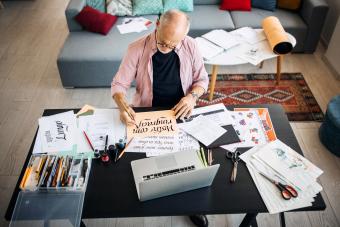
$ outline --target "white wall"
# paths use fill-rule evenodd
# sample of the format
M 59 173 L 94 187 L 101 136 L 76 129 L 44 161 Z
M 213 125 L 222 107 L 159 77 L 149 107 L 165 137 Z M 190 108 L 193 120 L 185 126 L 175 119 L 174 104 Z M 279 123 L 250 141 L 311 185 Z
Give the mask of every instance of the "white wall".
M 334 73 L 337 78 L 340 79 L 340 66 L 339 62 L 340 56 L 340 18 L 339 18 L 335 27 L 332 37 L 330 41 L 326 52 L 324 57 L 326 62 Z

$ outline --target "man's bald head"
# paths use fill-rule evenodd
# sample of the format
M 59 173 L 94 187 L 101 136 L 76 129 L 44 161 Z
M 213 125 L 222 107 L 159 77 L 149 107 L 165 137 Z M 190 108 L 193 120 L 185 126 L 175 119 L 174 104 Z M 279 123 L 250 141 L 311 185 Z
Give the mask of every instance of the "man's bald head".
M 189 30 L 190 24 L 188 16 L 184 13 L 178 10 L 173 9 L 166 12 L 160 17 L 160 19 L 157 24 L 158 42 L 168 44 L 172 46 L 174 46 L 178 44 L 187 34 Z M 168 51 L 162 50 L 166 53 Z

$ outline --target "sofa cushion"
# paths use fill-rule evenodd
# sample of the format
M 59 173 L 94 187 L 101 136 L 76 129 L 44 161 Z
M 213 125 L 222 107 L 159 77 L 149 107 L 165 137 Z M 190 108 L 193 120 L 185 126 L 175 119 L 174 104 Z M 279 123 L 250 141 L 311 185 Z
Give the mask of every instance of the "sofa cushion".
M 103 13 L 89 6 L 85 6 L 81 12 L 75 17 L 75 20 L 84 27 L 88 31 L 100 33 L 106 35 L 109 31 L 117 19 L 117 17 L 109 14 Z
M 132 16 L 132 0 L 106 0 L 106 12 L 112 15 L 123 16 Z
M 216 5 L 220 4 L 221 0 L 194 0 L 194 5 Z
M 164 7 L 163 11 L 165 12 L 171 9 L 178 9 L 185 12 L 189 12 L 193 11 L 193 0 L 163 0 L 163 7 Z
M 277 1 L 275 0 L 251 0 L 251 3 L 252 7 L 268 10 L 273 11 L 276 9 L 276 5 Z
M 283 9 L 293 10 L 297 10 L 299 9 L 301 4 L 301 0 L 278 0 L 277 3 L 277 7 Z
M 223 29 L 229 31 L 234 29 L 235 27 L 229 12 L 220 10 L 218 5 L 195 5 L 193 12 L 187 13 L 190 19 L 190 24 L 191 24 L 190 28 L 189 35 L 193 37 L 197 37 L 202 35 L 214 29 Z
M 232 11 L 236 10 L 249 11 L 251 10 L 251 1 L 249 0 L 222 0 L 220 5 L 220 9 L 223 10 L 228 10 Z
M 162 0 L 134 0 L 132 1 L 133 11 L 133 15 L 144 15 L 159 14 L 163 12 L 163 4 Z
M 102 12 L 105 12 L 105 0 L 86 0 L 86 5 L 87 5 Z
M 307 26 L 299 15 L 291 11 L 284 10 L 278 9 L 274 11 L 269 11 L 261 9 L 254 8 L 249 12 L 236 11 L 230 12 L 232 18 L 236 28 L 247 26 L 254 28 L 262 28 L 262 20 L 266 17 L 271 16 L 275 16 L 279 19 L 283 26 L 286 31 L 290 33 L 298 40 L 305 40 L 307 33 Z M 294 49 L 294 52 L 299 52 L 303 51 L 303 43 L 298 42 Z

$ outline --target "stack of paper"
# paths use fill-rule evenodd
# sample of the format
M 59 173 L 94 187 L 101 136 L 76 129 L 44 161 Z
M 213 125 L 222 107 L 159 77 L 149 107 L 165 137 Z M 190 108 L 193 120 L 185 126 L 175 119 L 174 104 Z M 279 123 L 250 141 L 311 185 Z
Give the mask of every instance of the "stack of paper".
M 178 134 L 173 136 L 152 136 L 141 138 L 134 138 L 126 151 L 127 152 L 146 153 L 147 158 L 148 157 L 161 155 L 175 152 L 182 151 L 199 150 L 200 147 L 198 141 L 180 129 Z
M 258 110 L 254 110 L 238 111 L 230 111 L 230 114 L 233 120 L 233 126 L 241 141 L 240 143 L 236 143 L 220 146 L 226 150 L 233 151 L 237 149 L 235 148 L 242 147 L 251 147 L 264 144 L 276 139 L 275 131 L 273 137 L 274 138 L 269 138 L 265 129 L 272 125 L 271 122 L 270 117 L 265 120 L 260 117 Z M 268 117 L 269 115 L 268 111 L 267 109 Z M 270 129 L 274 131 L 271 127 Z
M 214 30 L 203 35 L 201 36 L 204 38 L 224 49 L 227 50 L 241 43 L 236 39 L 236 38 L 226 31 L 221 29 L 216 29 L 218 30 Z
M 117 25 L 117 27 L 120 33 L 123 34 L 135 32 L 141 32 L 147 30 L 147 26 L 151 24 L 152 22 L 149 20 L 145 18 L 141 17 L 137 17 L 135 18 L 124 18 L 124 19 L 121 25 Z
M 263 30 L 256 30 L 250 27 L 243 27 L 238 29 L 237 29 L 230 32 L 230 34 L 252 45 L 262 41 L 266 39 L 266 37 Z
M 317 178 L 324 172 L 278 139 L 265 145 L 255 147 L 240 156 L 242 160 L 246 162 L 247 167 L 260 194 L 270 214 L 272 214 L 300 208 L 304 207 L 311 206 L 315 196 L 322 190 L 322 186 L 317 183 Z M 298 191 L 298 197 L 287 200 L 283 199 L 277 187 L 271 182 L 260 174 L 259 171 L 275 178 L 274 180 L 290 185 Z
M 223 48 L 218 46 L 203 38 L 199 37 L 198 37 L 194 39 L 196 40 L 196 41 L 201 54 L 202 54 L 202 56 L 205 60 L 209 60 L 216 56 L 224 51 L 224 49 Z

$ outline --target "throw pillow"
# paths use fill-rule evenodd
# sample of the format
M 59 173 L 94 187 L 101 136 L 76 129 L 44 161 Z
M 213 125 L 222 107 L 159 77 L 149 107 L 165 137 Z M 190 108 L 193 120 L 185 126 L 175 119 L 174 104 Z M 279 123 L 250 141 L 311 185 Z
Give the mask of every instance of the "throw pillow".
M 177 9 L 185 12 L 189 12 L 193 11 L 193 0 L 163 0 L 164 9 L 163 11 L 165 12 L 171 9 Z
M 120 16 L 131 16 L 132 14 L 132 4 L 131 0 L 106 0 L 106 11 L 108 14 Z
M 87 5 L 102 12 L 105 12 L 105 0 L 86 0 L 86 5 Z
M 278 8 L 286 9 L 291 10 L 297 10 L 299 9 L 301 4 L 301 0 L 278 0 L 277 3 Z
M 133 15 L 138 15 L 155 14 L 159 14 L 163 12 L 163 5 L 162 0 L 133 0 Z
M 87 30 L 93 32 L 100 33 L 106 35 L 110 30 L 116 21 L 118 17 L 109 14 L 103 13 L 89 6 L 85 6 L 82 10 L 75 18 L 75 20 Z
M 234 11 L 232 10 L 246 11 L 250 11 L 251 9 L 251 0 L 222 0 L 221 2 L 220 9 L 223 10 L 227 10 Z
M 275 10 L 277 1 L 275 0 L 252 0 L 251 3 L 252 7 L 268 10 L 273 11 Z

